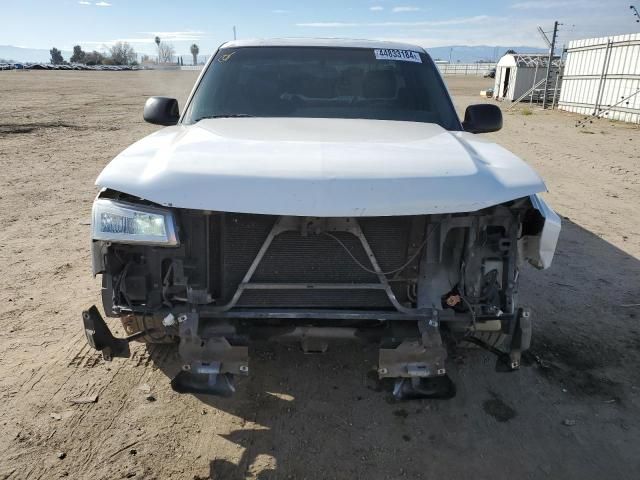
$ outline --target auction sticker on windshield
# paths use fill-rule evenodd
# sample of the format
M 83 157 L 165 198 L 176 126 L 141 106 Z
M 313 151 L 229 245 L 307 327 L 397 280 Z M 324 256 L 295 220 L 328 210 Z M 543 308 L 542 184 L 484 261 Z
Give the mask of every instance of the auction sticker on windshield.
M 374 49 L 375 56 L 377 60 L 385 60 L 406 61 L 419 63 L 423 63 L 421 61 L 420 55 L 416 52 L 408 50 L 392 49 Z

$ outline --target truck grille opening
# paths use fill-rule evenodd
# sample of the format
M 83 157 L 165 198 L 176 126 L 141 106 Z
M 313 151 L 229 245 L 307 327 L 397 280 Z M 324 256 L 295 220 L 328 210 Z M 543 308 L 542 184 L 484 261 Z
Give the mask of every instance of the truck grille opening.
M 297 231 L 288 231 L 276 236 L 252 278 L 251 283 L 378 283 L 377 275 L 363 270 L 336 240 L 326 235 L 309 232 L 305 235 Z M 225 213 L 211 217 L 209 237 L 210 289 L 218 304 L 225 304 L 230 300 L 275 223 L 278 216 Z M 243 293 L 237 305 L 244 308 L 331 308 L 380 309 L 393 308 L 384 292 L 380 290 L 310 290 L 250 290 Z M 407 261 L 409 239 L 412 217 L 370 217 L 357 220 L 383 271 L 393 270 Z M 366 268 L 373 269 L 358 237 L 346 232 L 332 232 Z M 401 303 L 407 302 L 407 272 L 409 268 L 390 281 L 394 292 Z

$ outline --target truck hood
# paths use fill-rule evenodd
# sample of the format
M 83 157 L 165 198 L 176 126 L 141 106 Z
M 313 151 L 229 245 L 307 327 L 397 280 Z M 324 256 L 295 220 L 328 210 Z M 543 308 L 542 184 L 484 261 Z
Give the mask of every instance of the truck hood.
M 473 134 L 447 131 L 435 124 L 355 119 L 259 118 L 219 118 L 199 121 L 196 125 L 168 127 L 148 136 L 129 147 L 108 164 L 95 182 L 98 186 L 130 194 L 165 206 L 246 213 L 328 217 L 408 215 L 465 212 L 473 211 L 546 190 L 544 183 L 531 167 L 503 148 Z

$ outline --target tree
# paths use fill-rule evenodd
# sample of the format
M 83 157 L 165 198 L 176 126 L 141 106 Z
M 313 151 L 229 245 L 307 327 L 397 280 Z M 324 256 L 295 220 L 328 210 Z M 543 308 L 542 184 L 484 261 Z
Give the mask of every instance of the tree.
M 128 65 L 136 60 L 136 53 L 133 48 L 129 43 L 125 42 L 118 42 L 109 48 L 110 57 L 114 65 Z
M 100 53 L 96 51 L 94 51 L 85 54 L 84 61 L 87 65 L 98 65 L 102 64 L 104 60 L 104 56 Z
M 160 61 L 160 46 L 161 40 L 159 36 L 156 36 L 154 40 L 155 44 L 156 43 L 158 50 L 158 64 Z
M 199 49 L 198 45 L 194 43 L 194 44 L 191 45 L 190 50 L 191 53 L 193 57 L 193 65 L 197 65 L 197 57 L 199 53 Z
M 73 47 L 73 54 L 70 59 L 71 64 L 72 63 L 85 63 L 85 61 L 86 53 L 82 50 L 80 45 L 77 45 Z
M 50 50 L 51 59 L 51 63 L 55 65 L 59 65 L 64 63 L 64 59 L 61 52 L 55 47 Z
M 164 42 L 160 42 L 158 46 L 159 60 L 160 63 L 168 63 L 172 62 L 173 57 L 175 54 L 175 49 L 172 44 Z
M 517 54 L 516 50 L 510 49 L 505 52 L 505 55 L 513 54 Z

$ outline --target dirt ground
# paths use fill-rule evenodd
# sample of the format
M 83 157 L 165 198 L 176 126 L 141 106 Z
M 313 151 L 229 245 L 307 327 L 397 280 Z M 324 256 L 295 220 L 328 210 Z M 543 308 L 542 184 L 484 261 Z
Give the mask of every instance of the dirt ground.
M 606 479 L 638 479 L 640 462 L 640 128 L 602 120 L 575 127 L 581 117 L 563 112 L 521 108 L 505 113 L 505 129 L 487 136 L 522 156 L 541 173 L 549 185 L 548 201 L 564 218 L 562 236 L 552 269 L 542 272 L 525 267 L 521 277 L 521 302 L 531 307 L 535 322 L 534 343 L 529 361 L 518 373 L 496 373 L 492 356 L 479 350 L 451 360 L 459 392 L 453 400 L 395 402 L 368 378 L 377 361 L 375 347 L 337 346 L 323 356 L 307 356 L 294 347 L 257 345 L 252 351 L 252 373 L 232 399 L 178 395 L 170 389 L 168 376 L 177 370 L 175 348 L 137 345 L 132 359 L 106 363 L 86 345 L 80 319 L 81 309 L 99 301 L 99 281 L 90 275 L 89 221 L 95 178 L 108 161 L 126 146 L 157 128 L 142 122 L 142 104 L 149 95 L 177 96 L 183 104 L 197 75 L 193 72 L 33 72 L 0 72 L 0 479 L 116 479 L 120 478 L 193 479 L 269 478 L 274 479 Z M 474 78 L 448 78 L 449 86 L 459 108 L 479 100 L 478 91 L 492 82 Z M 70 399 L 97 394 L 96 403 L 72 404 Z

